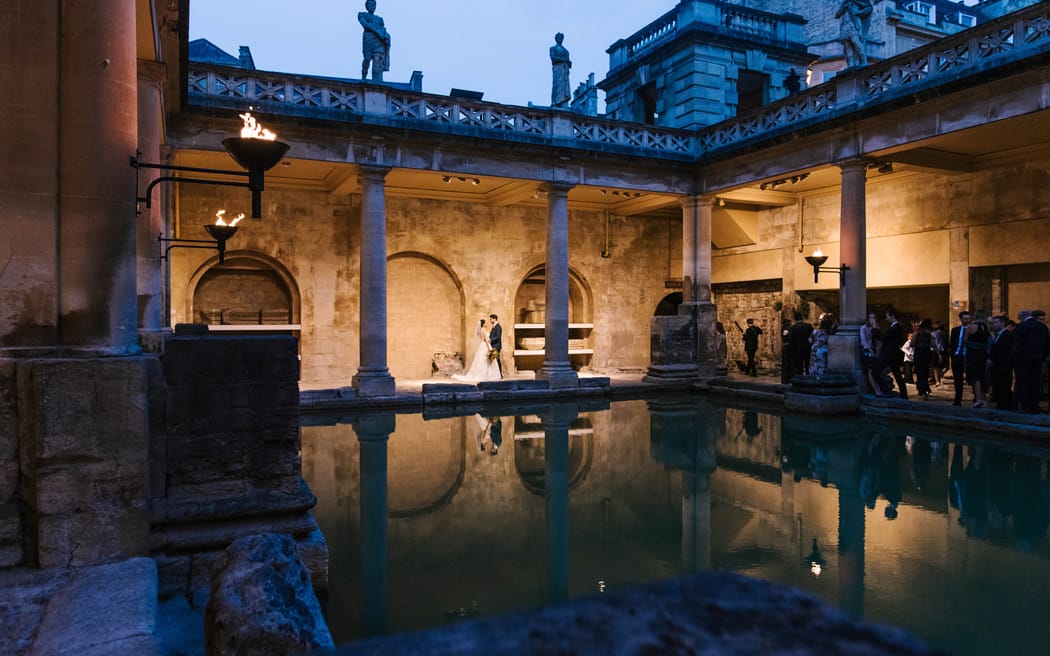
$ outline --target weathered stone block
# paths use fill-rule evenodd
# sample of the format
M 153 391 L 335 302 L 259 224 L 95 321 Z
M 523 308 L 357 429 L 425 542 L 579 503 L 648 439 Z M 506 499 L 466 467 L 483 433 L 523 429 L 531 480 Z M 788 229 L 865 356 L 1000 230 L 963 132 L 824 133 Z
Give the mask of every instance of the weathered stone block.
M 21 493 L 30 512 L 25 519 L 24 527 L 30 560 L 42 567 L 85 565 L 115 558 L 147 553 L 148 519 L 145 512 L 147 465 L 147 364 L 151 356 L 141 357 L 70 360 L 27 360 L 19 362 L 17 380 L 21 443 L 19 451 Z
M 313 589 L 309 573 L 298 553 L 295 542 L 290 536 L 269 534 L 245 537 L 234 541 L 214 566 L 210 597 L 205 612 L 205 633 L 206 653 L 210 656 L 264 653 L 291 654 L 335 648 Z

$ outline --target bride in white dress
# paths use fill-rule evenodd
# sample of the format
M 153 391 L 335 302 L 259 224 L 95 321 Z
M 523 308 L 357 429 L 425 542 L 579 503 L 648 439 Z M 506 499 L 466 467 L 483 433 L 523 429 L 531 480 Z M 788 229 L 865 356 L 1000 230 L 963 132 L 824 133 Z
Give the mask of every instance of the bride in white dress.
M 494 380 L 500 380 L 501 378 L 498 362 L 494 359 L 490 359 L 489 354 L 490 350 L 489 333 L 485 326 L 485 319 L 480 319 L 475 330 L 475 335 L 478 339 L 477 346 L 469 368 L 462 374 L 454 374 L 452 378 L 466 382 L 472 382 Z

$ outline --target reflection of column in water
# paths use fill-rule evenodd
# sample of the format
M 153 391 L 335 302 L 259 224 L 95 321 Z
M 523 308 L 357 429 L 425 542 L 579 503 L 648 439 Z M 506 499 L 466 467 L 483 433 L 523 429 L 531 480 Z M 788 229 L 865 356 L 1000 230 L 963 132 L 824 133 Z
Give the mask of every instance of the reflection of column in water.
M 714 408 L 705 403 L 669 401 L 654 401 L 647 403 L 650 414 L 650 434 L 651 450 L 655 461 L 682 471 L 682 532 L 681 555 L 683 571 L 690 573 L 709 569 L 711 562 L 711 509 L 710 478 L 716 467 L 715 444 L 725 430 L 725 410 Z
M 395 419 L 393 415 L 360 418 L 354 425 L 360 444 L 360 511 L 362 610 L 363 636 L 384 635 L 387 630 L 388 581 L 387 522 L 388 495 L 387 486 L 387 441 L 395 426 Z
M 545 491 L 548 577 L 548 593 L 550 601 L 563 601 L 568 599 L 568 535 L 569 527 L 568 504 L 569 478 L 568 466 L 569 458 L 568 446 L 569 426 L 578 414 L 576 406 L 552 406 L 548 412 L 541 417 L 544 424 Z
M 839 486 L 839 511 L 838 588 L 838 603 L 841 610 L 856 619 L 862 618 L 864 613 L 864 576 L 865 508 L 864 499 L 858 494 Z

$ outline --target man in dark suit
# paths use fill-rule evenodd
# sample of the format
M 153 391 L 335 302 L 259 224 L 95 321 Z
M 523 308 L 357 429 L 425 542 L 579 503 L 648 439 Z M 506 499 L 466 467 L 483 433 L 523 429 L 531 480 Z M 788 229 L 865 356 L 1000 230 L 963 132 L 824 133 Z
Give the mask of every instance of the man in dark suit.
M 1007 316 L 997 316 L 992 319 L 993 334 L 988 353 L 988 368 L 991 385 L 991 390 L 998 409 L 1007 410 L 1013 409 L 1012 382 L 1012 359 L 1013 335 L 1007 328 Z
M 960 406 L 965 382 L 965 331 L 971 320 L 971 316 L 969 312 L 964 311 L 959 313 L 960 325 L 952 328 L 950 333 L 948 349 L 955 393 L 953 405 Z
M 501 378 L 503 377 L 501 357 L 502 341 L 502 328 L 498 321 L 498 316 L 495 314 L 489 314 L 492 326 L 489 333 L 490 349 L 496 352 L 495 358 L 497 362 Z
M 1012 353 L 1014 366 L 1016 399 L 1020 411 L 1028 413 L 1039 413 L 1039 396 L 1043 362 L 1046 356 L 1048 333 L 1046 325 L 1039 321 L 1027 310 L 1021 310 L 1018 315 L 1019 322 L 1013 333 L 1014 340 Z
M 809 340 L 814 330 L 811 324 L 802 320 L 801 312 L 794 312 L 795 321 L 788 329 L 787 345 L 791 376 L 807 374 L 811 346 Z
M 895 310 L 886 310 L 886 319 L 890 326 L 885 333 L 876 363 L 873 370 L 882 372 L 885 367 L 889 369 L 898 388 L 900 398 L 907 399 L 907 391 L 901 368 L 905 356 L 901 348 L 905 341 L 904 329 L 898 321 L 895 315 Z M 882 390 L 887 393 L 890 390 Z

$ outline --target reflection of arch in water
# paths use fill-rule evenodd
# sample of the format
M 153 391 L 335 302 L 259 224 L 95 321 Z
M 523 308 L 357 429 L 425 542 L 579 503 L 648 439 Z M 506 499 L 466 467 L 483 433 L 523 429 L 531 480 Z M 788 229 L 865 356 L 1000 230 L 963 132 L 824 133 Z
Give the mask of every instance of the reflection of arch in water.
M 537 416 L 519 416 L 515 418 L 514 443 L 514 462 L 516 471 L 524 487 L 531 493 L 542 496 L 545 490 L 545 447 L 543 423 Z M 593 462 L 594 442 L 593 428 L 588 417 L 580 417 L 571 424 L 569 430 L 569 456 L 568 469 L 570 490 L 583 481 L 589 472 Z
M 224 263 L 219 265 L 218 256 L 212 257 L 200 265 L 188 281 L 186 315 L 197 322 L 213 324 L 298 324 L 301 320 L 301 296 L 294 277 L 279 261 L 267 255 L 251 251 L 238 250 L 227 252 Z
M 409 444 L 402 441 L 390 440 L 387 447 L 394 452 L 388 454 L 388 517 L 393 518 L 406 518 L 429 514 L 449 504 L 459 491 L 465 478 L 469 424 L 471 417 L 462 417 L 460 422 L 448 421 L 424 421 L 421 415 L 400 415 L 398 421 L 400 430 L 417 442 Z M 449 445 L 448 456 L 445 461 L 445 470 L 424 489 L 421 484 L 428 473 L 434 473 L 436 446 L 440 446 L 440 441 Z M 422 422 L 420 426 L 406 427 L 414 421 Z M 407 480 L 403 483 L 397 480 L 402 472 Z M 402 470 L 397 465 L 402 463 L 409 465 Z M 448 432 L 437 433 L 435 429 L 443 429 Z M 399 495 L 403 490 L 404 499 Z
M 393 376 L 399 379 L 423 379 L 432 377 L 435 352 L 461 353 L 468 367 L 471 355 L 476 342 L 468 341 L 468 327 L 465 323 L 465 295 L 461 281 L 445 263 L 429 255 L 413 251 L 405 251 L 390 255 L 387 262 L 388 294 L 387 333 L 388 343 L 388 365 Z
M 683 296 L 682 292 L 674 292 L 664 297 L 657 306 L 654 312 L 654 316 L 674 316 L 678 314 L 678 308 L 683 301 Z

